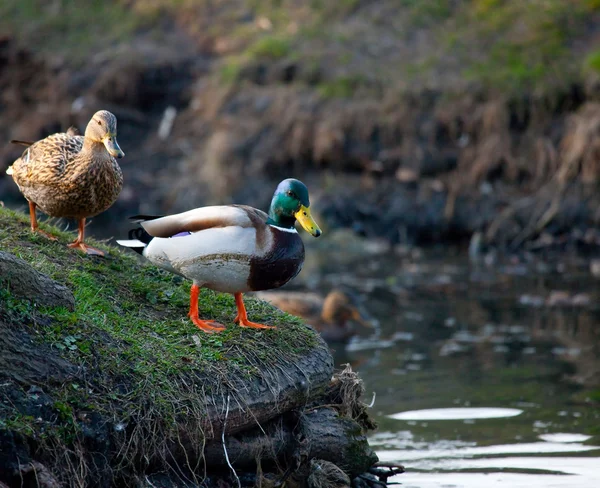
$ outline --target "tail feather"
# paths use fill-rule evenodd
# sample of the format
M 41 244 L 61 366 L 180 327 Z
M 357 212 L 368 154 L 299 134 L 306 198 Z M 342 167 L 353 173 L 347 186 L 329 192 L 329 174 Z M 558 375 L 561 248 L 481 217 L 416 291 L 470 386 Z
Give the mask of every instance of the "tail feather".
M 121 245 L 121 246 L 130 248 L 140 254 L 142 254 L 145 248 L 150 242 L 154 238 L 142 228 L 141 227 L 130 230 L 128 234 L 129 240 L 116 240 L 117 244 Z
M 139 227 L 129 231 L 129 239 L 135 239 L 140 241 L 146 245 L 149 244 L 153 237 L 141 227 Z
M 6 174 L 9 175 L 13 175 L 13 170 L 12 166 L 9 166 L 6 171 Z
M 131 229 L 128 234 L 129 240 L 118 240 L 116 241 L 119 245 L 130 248 L 142 255 L 147 245 L 151 242 L 154 237 L 152 236 L 141 227 L 136 227 L 138 228 Z M 136 215 L 129 218 L 132 222 L 139 223 L 160 218 L 163 216 Z
M 27 146 L 28 147 L 34 144 L 34 142 L 18 140 L 12 139 L 14 140 L 10 140 L 10 143 L 14 144 L 19 145 Z
M 147 215 L 139 214 L 141 215 L 137 215 L 129 217 L 129 219 L 133 222 L 137 223 L 158 219 L 164 217 L 161 215 Z
M 146 246 L 146 244 L 136 239 L 131 239 L 129 240 L 117 240 L 116 243 L 121 246 L 129 248 L 133 250 L 143 256 L 143 252 Z

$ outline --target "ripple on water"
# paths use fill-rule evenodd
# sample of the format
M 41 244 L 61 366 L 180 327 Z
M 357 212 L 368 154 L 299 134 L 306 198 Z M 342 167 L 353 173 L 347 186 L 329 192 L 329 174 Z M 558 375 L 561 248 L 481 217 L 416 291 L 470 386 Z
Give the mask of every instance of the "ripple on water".
M 563 433 L 542 435 L 541 437 L 553 441 L 482 446 L 460 444 L 453 441 L 448 442 L 424 443 L 415 442 L 413 434 L 409 430 L 398 433 L 378 433 L 370 441 L 388 449 L 376 451 L 381 462 L 402 463 L 406 468 L 406 473 L 388 480 L 401 483 L 406 488 L 438 488 L 442 487 L 465 488 L 495 487 L 528 488 L 578 488 L 600 486 L 600 476 L 596 457 L 574 457 L 578 453 L 600 450 L 600 446 L 585 445 L 575 441 L 589 440 L 589 435 Z M 389 447 L 401 447 L 395 449 Z
M 537 436 L 541 439 L 548 442 L 563 443 L 584 442 L 587 440 L 591 439 L 592 436 L 588 435 L 572 433 L 549 433 Z
M 439 465 L 443 459 L 460 459 L 465 460 L 475 457 L 499 457 L 503 460 L 505 455 L 525 454 L 529 455 L 534 454 L 579 453 L 598 450 L 600 446 L 594 446 L 575 443 L 535 442 L 531 443 L 522 443 L 486 446 L 470 446 L 453 448 L 449 445 L 443 446 L 443 448 L 434 446 L 430 449 L 415 449 L 409 450 L 397 449 L 377 451 L 377 454 L 381 462 L 403 462 L 414 461 L 410 464 L 413 468 L 422 469 L 447 469 Z M 460 469 L 465 467 L 458 461 L 452 463 L 459 463 L 453 468 Z M 548 466 L 538 466 L 537 469 L 544 469 L 551 470 Z
M 401 420 L 454 420 L 477 419 L 487 419 L 512 417 L 521 414 L 523 410 L 511 408 L 442 408 L 407 411 L 389 415 L 390 418 Z
M 402 488 L 521 488 L 590 488 L 599 486 L 600 481 L 597 474 L 590 472 L 596 468 L 594 459 L 577 458 L 577 462 L 580 466 L 578 470 L 588 473 L 576 476 L 529 474 L 525 473 L 493 472 L 470 473 L 466 472 L 436 473 L 407 473 L 389 478 L 389 482 L 401 483 Z M 535 458 L 541 463 L 549 461 L 553 458 Z

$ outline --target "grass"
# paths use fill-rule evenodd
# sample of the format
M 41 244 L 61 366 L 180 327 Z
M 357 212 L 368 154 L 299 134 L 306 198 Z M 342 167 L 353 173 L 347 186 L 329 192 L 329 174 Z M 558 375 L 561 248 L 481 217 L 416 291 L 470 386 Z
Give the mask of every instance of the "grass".
M 464 83 L 474 83 L 486 89 L 511 95 L 526 92 L 553 92 L 580 80 L 586 73 L 597 70 L 598 60 L 595 52 L 581 52 L 582 40 L 590 37 L 590 27 L 600 12 L 600 0 L 526 2 L 519 0 L 465 0 L 458 2 L 439 0 L 385 0 L 378 2 L 319 0 L 296 2 L 292 0 L 224 0 L 216 10 L 207 0 L 91 1 L 83 9 L 77 2 L 32 0 L 6 0 L 0 4 L 0 30 L 14 35 L 33 50 L 61 55 L 75 65 L 96 52 L 109 49 L 119 43 L 128 42 L 140 32 L 156 31 L 157 35 L 163 35 L 160 19 L 170 19 L 193 40 L 224 39 L 235 48 L 223 55 L 216 68 L 218 76 L 227 83 L 236 82 L 245 64 L 260 61 L 272 62 L 291 56 L 301 65 L 317 58 L 328 69 L 324 76 L 327 86 L 317 88 L 326 97 L 348 97 L 357 92 L 339 77 L 359 79 L 378 77 L 377 84 L 393 86 L 395 80 L 405 80 L 408 73 L 408 88 L 423 86 L 423 82 L 451 68 Z M 373 60 L 372 64 L 360 61 L 370 57 L 372 38 L 369 33 L 380 33 L 386 43 L 419 47 L 414 38 L 417 32 L 435 41 L 426 63 L 421 56 Z M 377 16 L 377 10 L 382 8 L 386 14 Z
M 600 49 L 593 51 L 586 56 L 584 63 L 584 68 L 592 71 L 596 73 L 600 73 Z
M 37 343 L 82 369 L 86 374 L 57 385 L 50 386 L 54 398 L 53 415 L 34 420 L 26 411 L 0 409 L 0 418 L 3 424 L 34 438 L 73 450 L 74 439 L 80 439 L 81 425 L 72 419 L 80 417 L 82 412 L 99 414 L 115 423 L 129 426 L 120 457 L 124 465 L 141 457 L 149 461 L 169 444 L 177 443 L 182 432 L 186 433 L 198 450 L 203 444 L 205 430 L 211 426 L 207 415 L 208 397 L 217 398 L 230 395 L 243 401 L 243 393 L 255 380 L 272 382 L 280 369 L 319 345 L 316 335 L 299 320 L 255 299 L 246 299 L 249 318 L 278 326 L 277 330 L 259 331 L 243 329 L 232 323 L 236 308 L 232 296 L 203 289 L 199 304 L 202 318 L 210 318 L 227 325 L 227 329 L 217 336 L 200 333 L 186 316 L 189 303 L 189 282 L 149 265 L 144 265 L 132 254 L 92 241 L 94 245 L 108 252 L 106 259 L 89 257 L 65 247 L 74 236 L 42 223 L 43 228 L 60 238 L 56 243 L 29 231 L 27 216 L 0 207 L 0 241 L 3 250 L 14 254 L 28 262 L 35 268 L 69 287 L 75 295 L 76 307 L 72 312 L 60 307 L 41 308 L 25 299 L 14 297 L 0 279 L 0 318 L 25 329 Z
M 240 61 L 236 60 L 232 58 L 226 61 L 221 67 L 219 71 L 219 79 L 223 82 L 228 84 L 233 83 L 239 80 L 242 68 Z
M 366 84 L 362 77 L 358 76 L 342 76 L 331 80 L 326 80 L 318 84 L 318 91 L 321 96 L 325 98 L 348 98 L 352 97 L 357 89 L 362 85 Z
M 289 40 L 281 37 L 273 36 L 267 36 L 259 39 L 248 48 L 248 53 L 251 57 L 258 58 L 267 58 L 273 60 L 281 59 L 289 54 L 291 48 Z
M 3 0 L 0 4 L 0 31 L 13 35 L 23 43 L 38 51 L 65 55 L 74 63 L 79 63 L 99 49 L 108 49 L 117 42 L 129 40 L 145 19 L 128 9 L 120 2 L 114 1 L 92 0 L 84 3 L 59 0 Z
M 463 74 L 466 79 L 479 83 L 487 88 L 509 94 L 553 91 L 567 85 L 576 79 L 580 71 L 579 60 L 570 48 L 573 41 L 585 31 L 589 17 L 597 9 L 591 3 L 579 2 L 565 2 L 561 0 L 546 0 L 540 3 L 514 0 L 470 0 L 453 17 L 453 24 L 446 37 L 445 47 L 451 46 L 452 53 L 457 53 L 463 67 Z M 445 48 L 443 56 L 451 53 Z

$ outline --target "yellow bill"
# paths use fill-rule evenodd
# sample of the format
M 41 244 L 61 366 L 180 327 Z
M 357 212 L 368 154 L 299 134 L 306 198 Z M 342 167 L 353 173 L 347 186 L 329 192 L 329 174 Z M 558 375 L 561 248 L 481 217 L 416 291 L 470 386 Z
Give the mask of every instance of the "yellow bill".
M 295 213 L 295 217 L 304 229 L 305 230 L 315 237 L 318 237 L 322 234 L 321 230 L 310 214 L 310 208 L 301 205 L 300 209 Z

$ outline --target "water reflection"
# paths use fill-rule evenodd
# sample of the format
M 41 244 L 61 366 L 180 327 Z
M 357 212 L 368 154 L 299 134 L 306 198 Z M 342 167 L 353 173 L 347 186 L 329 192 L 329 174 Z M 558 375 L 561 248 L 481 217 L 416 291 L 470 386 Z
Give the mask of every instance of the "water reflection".
M 402 412 L 395 414 L 389 415 L 390 418 L 401 420 L 463 420 L 484 419 L 512 417 L 523 413 L 523 410 L 511 408 L 491 408 L 444 408 L 428 409 Z
M 466 255 L 453 251 L 390 250 L 383 244 L 371 243 L 366 248 L 346 233 L 307 251 L 305 270 L 295 285 L 324 292 L 338 286 L 360 294 L 363 306 L 380 324 L 374 335 L 362 332 L 346 345 L 334 345 L 336 364 L 349 362 L 360 372 L 368 392 L 377 393 L 373 412 L 381 429 L 370 439 L 382 460 L 404 464 L 408 472 L 394 479 L 405 487 L 478 487 L 483 486 L 571 487 L 600 486 L 600 439 L 598 394 L 579 386 L 600 384 L 600 317 L 598 280 L 590 273 L 587 261 L 575 259 L 553 265 L 534 260 L 513 260 L 488 266 L 470 263 Z M 509 408 L 523 413 L 509 418 L 438 420 L 418 415 L 401 420 L 389 417 L 399 412 L 477 407 Z

